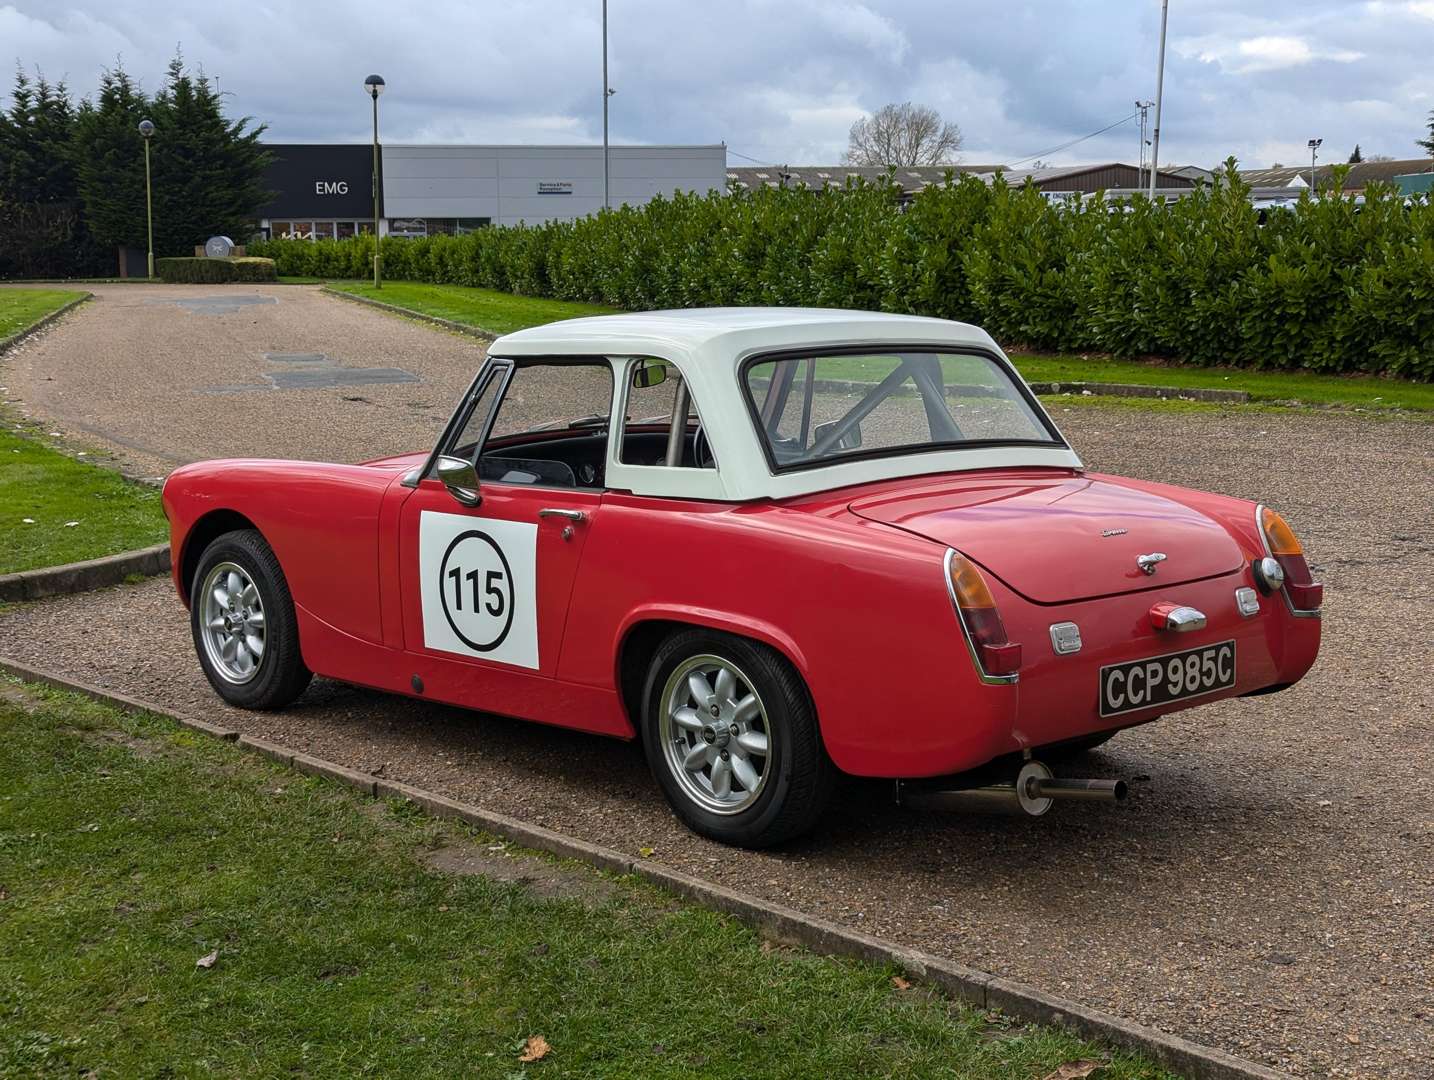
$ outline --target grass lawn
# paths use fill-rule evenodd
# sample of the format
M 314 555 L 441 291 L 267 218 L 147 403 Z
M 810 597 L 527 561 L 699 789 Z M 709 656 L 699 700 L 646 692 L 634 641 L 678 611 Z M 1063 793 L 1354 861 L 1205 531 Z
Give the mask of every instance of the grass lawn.
M 612 314 L 618 310 L 607 306 L 527 297 L 480 288 L 450 285 L 431 285 L 393 280 L 376 291 L 371 284 L 359 282 L 330 282 L 331 289 L 380 301 L 500 334 L 554 321 L 591 315 Z
M 6 338 L 20 331 L 69 302 L 81 298 L 85 293 L 73 290 L 2 288 L 0 292 L 0 339 Z
M 0 683 L 0 1037 L 0 1075 L 385 1077 L 928 1076 L 1041 1080 L 1064 1062 L 1110 1055 L 1059 1031 L 1024 1027 L 894 982 L 893 970 L 769 946 L 739 924 L 643 885 L 525 853 L 395 804 L 377 804 L 326 780 L 308 778 L 157 718 L 124 715 L 65 692 Z M 504 865 L 501 874 L 461 875 L 430 868 L 436 849 Z M 1107 1080 L 1168 1076 L 1138 1059 L 1117 1054 L 1099 1075 Z M 519 1057 L 538 1035 L 550 1049 L 529 1064 Z M 566 883 L 539 891 L 522 881 Z
M 1434 410 L 1434 384 L 1370 376 L 1343 376 L 1284 371 L 1213 368 L 1075 356 L 1015 355 L 1011 358 L 1026 380 L 1034 382 L 1083 381 L 1156 385 L 1182 388 L 1216 388 L 1248 391 L 1252 402 L 1297 401 L 1308 404 L 1347 407 L 1422 410 Z
M 0 425 L 0 573 L 50 566 L 113 554 L 162 542 L 168 534 L 157 490 L 130 481 L 108 469 L 67 456 Z
M 1054 355 L 1012 354 L 1010 359 L 1025 378 L 1032 383 L 1065 382 L 1094 382 L 1151 385 L 1179 388 L 1216 388 L 1248 391 L 1253 404 L 1269 405 L 1294 401 L 1310 405 L 1374 409 L 1434 410 L 1434 384 L 1373 377 L 1347 377 L 1288 372 L 1268 372 Z M 833 357 L 820 364 L 820 378 L 861 380 L 871 378 L 872 364 L 857 357 Z M 1152 399 L 1108 399 L 1137 402 L 1139 407 L 1163 408 L 1173 404 Z M 959 380 L 959 374 L 953 369 L 948 375 Z M 956 361 L 943 361 L 950 368 Z

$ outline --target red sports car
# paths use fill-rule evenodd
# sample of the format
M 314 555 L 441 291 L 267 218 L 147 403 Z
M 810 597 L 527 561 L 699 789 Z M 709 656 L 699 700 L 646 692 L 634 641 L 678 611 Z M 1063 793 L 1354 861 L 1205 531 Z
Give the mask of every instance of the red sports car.
M 500 337 L 433 449 L 355 465 L 233 459 L 180 467 L 164 485 L 176 586 L 188 606 L 200 665 L 225 701 L 251 708 L 278 708 L 300 696 L 312 675 L 622 738 L 642 738 L 652 770 L 678 816 L 698 833 L 729 843 L 764 846 L 803 832 L 819 818 L 839 772 L 959 787 L 1005 779 L 1030 810 L 1070 793 L 1041 765 L 1167 713 L 1214 699 L 1278 691 L 1305 675 L 1319 651 L 1321 591 L 1289 526 L 1274 510 L 1238 499 L 1088 472 L 996 344 L 979 328 L 943 320 L 830 310 L 738 308 L 633 314 L 557 323 Z

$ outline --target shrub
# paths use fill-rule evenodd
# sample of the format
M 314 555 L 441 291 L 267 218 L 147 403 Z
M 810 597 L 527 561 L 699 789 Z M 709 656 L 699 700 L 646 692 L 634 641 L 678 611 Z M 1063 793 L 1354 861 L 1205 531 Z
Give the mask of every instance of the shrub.
M 1089 350 L 1124 356 L 1162 355 L 1198 363 L 1393 374 L 1434 380 L 1434 209 L 1426 199 L 1410 205 L 1390 188 L 1370 187 L 1359 204 L 1334 190 L 1259 217 L 1232 165 L 1213 182 L 1166 206 L 1139 196 L 1116 205 L 1098 199 L 1051 201 L 1033 187 L 952 176 L 906 199 L 892 180 L 850 183 L 845 189 L 769 188 L 704 195 L 680 193 L 566 222 L 484 229 L 465 235 L 381 241 L 386 277 L 465 285 L 638 309 L 765 304 L 875 309 L 975 321 L 1005 342 L 1040 348 Z M 251 253 L 272 258 L 283 275 L 363 279 L 372 273 L 373 237 L 338 241 L 274 240 L 251 245 Z
M 277 280 L 276 263 L 272 258 L 254 257 L 210 258 L 206 257 L 172 257 L 157 259 L 155 265 L 157 276 L 166 283 L 272 282 Z

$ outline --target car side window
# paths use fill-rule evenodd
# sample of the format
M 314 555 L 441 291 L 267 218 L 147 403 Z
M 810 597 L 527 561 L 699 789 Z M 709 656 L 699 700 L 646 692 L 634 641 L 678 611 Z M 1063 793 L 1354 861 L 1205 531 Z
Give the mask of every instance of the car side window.
M 496 366 L 484 377 L 484 381 L 473 401 L 463 425 L 448 446 L 447 453 L 470 460 L 475 460 L 478 443 L 486 426 L 507 371 L 506 366 Z
M 693 399 L 679 371 L 674 365 L 656 359 L 642 359 L 628 366 L 624 424 L 619 449 L 619 461 L 626 465 L 716 468 L 716 464 Z M 684 419 L 674 437 L 673 418 L 678 409 Z
M 602 488 L 613 392 L 612 368 L 605 359 L 571 363 L 518 363 L 503 392 L 477 461 L 479 478 L 483 481 L 550 487 Z

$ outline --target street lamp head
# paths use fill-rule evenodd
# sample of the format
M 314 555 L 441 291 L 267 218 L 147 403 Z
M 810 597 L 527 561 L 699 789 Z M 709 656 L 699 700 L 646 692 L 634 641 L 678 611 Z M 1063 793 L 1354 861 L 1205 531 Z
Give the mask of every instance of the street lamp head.
M 382 94 L 385 88 L 385 81 L 380 75 L 372 74 L 365 79 L 364 84 L 365 90 L 375 99 Z
M 144 119 L 138 124 L 138 129 L 140 133 L 145 139 L 149 139 L 154 133 L 156 128 L 153 122 L 148 119 Z

